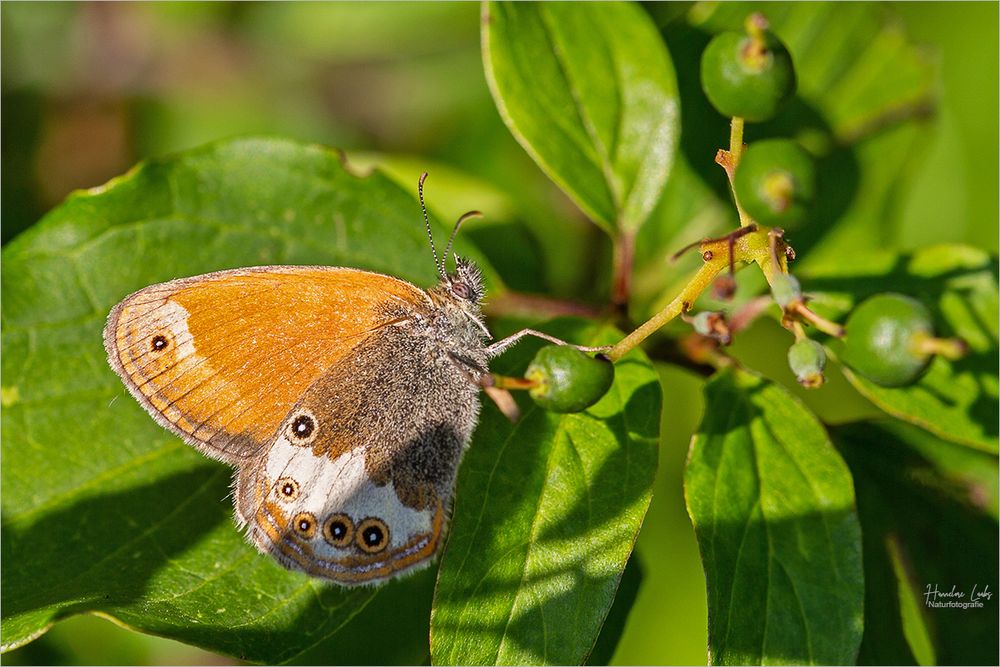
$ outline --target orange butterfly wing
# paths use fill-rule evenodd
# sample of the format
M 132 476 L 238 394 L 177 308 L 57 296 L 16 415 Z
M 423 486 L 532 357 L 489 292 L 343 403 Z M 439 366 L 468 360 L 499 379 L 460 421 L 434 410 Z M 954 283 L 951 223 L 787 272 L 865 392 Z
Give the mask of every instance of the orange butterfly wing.
M 395 321 L 391 313 L 428 303 L 426 293 L 410 283 L 380 274 L 334 267 L 259 267 L 218 272 L 154 285 L 126 297 L 111 313 L 103 335 L 110 362 L 139 402 L 164 426 L 209 455 L 231 463 L 249 457 L 270 440 L 294 404 L 317 378 L 380 327 Z

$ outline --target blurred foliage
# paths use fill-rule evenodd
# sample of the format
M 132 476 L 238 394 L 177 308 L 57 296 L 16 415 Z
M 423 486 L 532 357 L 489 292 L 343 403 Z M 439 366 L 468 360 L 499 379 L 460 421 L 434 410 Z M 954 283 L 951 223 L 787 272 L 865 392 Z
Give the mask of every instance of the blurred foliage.
M 480 51 L 480 7 L 471 3 L 51 3 L 0 4 L 2 87 L 0 229 L 4 243 L 31 226 L 75 189 L 98 186 L 140 161 L 239 134 L 262 133 L 347 149 L 358 164 L 379 164 L 407 190 L 421 170 L 430 171 L 429 206 L 444 220 L 473 207 L 488 212 L 490 220 L 468 224 L 468 233 L 507 286 L 599 304 L 607 301 L 611 252 L 608 240 L 541 171 L 506 128 L 487 88 Z M 916 43 L 929 72 L 931 111 L 855 152 L 835 151 L 828 156 L 827 171 L 841 175 L 879 164 L 832 196 L 858 204 L 845 217 L 864 222 L 860 237 L 848 225 L 806 233 L 795 246 L 808 251 L 825 234 L 835 239 L 826 258 L 864 254 L 858 243 L 877 243 L 879 250 L 910 250 L 932 242 L 963 242 L 995 254 L 998 246 L 997 4 L 928 2 L 878 6 L 877 13 L 892 29 L 881 47 Z M 600 638 L 592 658 L 613 655 L 616 664 L 704 662 L 707 616 L 704 579 L 681 485 L 688 439 L 697 428 L 704 405 L 702 377 L 662 362 L 658 367 L 666 402 L 661 418 L 660 469 L 636 553 L 641 572 L 623 578 L 638 588 L 616 649 Z M 745 13 L 747 7 L 708 8 L 683 4 L 649 4 L 646 9 L 664 33 L 676 73 L 683 125 L 680 156 L 638 241 L 635 308 L 641 313 L 684 277 L 690 257 L 671 267 L 663 259 L 678 246 L 733 223 L 723 172 L 711 163 L 715 149 L 726 141 L 726 122 L 706 105 L 696 86 L 698 57 L 710 31 Z M 26 647 L 4 655 L 5 664 L 86 663 L 225 663 L 226 659 L 115 627 L 99 619 L 70 619 Z M 925 506 L 930 492 L 880 459 L 869 461 L 859 454 L 874 437 L 892 442 L 933 487 L 942 463 L 924 464 L 923 440 L 882 427 L 852 425 L 833 432 L 857 484 L 859 514 L 881 530 L 920 536 L 924 526 L 879 524 L 901 501 L 877 490 L 886 478 Z M 795 386 L 783 359 L 789 335 L 766 317 L 741 333 L 731 351 L 739 360 L 785 386 L 828 424 L 866 419 L 881 413 L 831 369 L 829 384 L 813 393 Z M 858 29 L 848 18 L 867 14 L 867 4 L 843 8 L 825 4 L 798 10 L 808 25 Z M 892 593 L 900 580 L 900 559 L 883 543 L 871 544 L 866 531 L 865 553 L 888 548 L 887 555 L 866 569 L 869 583 Z M 815 110 L 804 103 L 788 114 L 787 124 L 756 127 L 751 139 L 800 129 L 803 140 L 815 139 Z M 825 31 L 800 25 L 792 52 L 837 77 L 838 55 L 802 46 Z M 983 517 L 957 501 L 934 510 L 979 527 Z M 947 633 L 962 619 L 953 615 L 922 623 Z M 979 658 L 947 643 L 938 660 Z M 827 271 L 822 252 L 802 252 L 804 265 Z M 907 661 L 911 647 L 886 645 L 891 659 Z M 861 656 L 874 660 L 874 637 L 866 630 Z M 415 581 L 413 595 L 429 604 L 428 582 Z M 427 655 L 385 654 L 384 660 L 422 661 Z M 404 612 L 386 603 L 369 611 L 391 617 Z M 846 211 L 836 206 L 821 222 L 832 227 Z M 802 95 L 818 104 L 827 91 L 818 85 Z M 761 284 L 748 275 L 740 289 L 751 295 Z M 779 15 L 795 11 L 769 4 L 764 10 Z M 918 552 L 924 567 L 936 551 Z M 863 187 L 878 182 L 878 198 Z

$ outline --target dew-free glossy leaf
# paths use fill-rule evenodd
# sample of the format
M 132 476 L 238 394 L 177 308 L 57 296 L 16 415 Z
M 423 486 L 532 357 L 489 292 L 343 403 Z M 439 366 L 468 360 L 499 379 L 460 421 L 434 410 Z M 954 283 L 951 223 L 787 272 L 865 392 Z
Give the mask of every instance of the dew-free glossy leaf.
M 677 89 L 671 60 L 654 25 L 637 5 L 626 3 L 532 3 L 490 2 L 483 7 L 483 57 L 488 81 L 501 114 L 508 127 L 533 158 L 594 222 L 610 232 L 618 228 L 637 230 L 655 206 L 672 163 L 679 130 Z
M 923 626 L 919 638 L 929 640 L 931 655 L 923 655 L 928 664 L 997 664 L 997 642 L 985 639 L 996 635 L 999 620 L 997 591 L 1000 581 L 997 515 L 997 457 L 936 438 L 925 431 L 897 421 L 886 421 L 851 424 L 834 429 L 832 436 L 853 474 L 864 541 L 866 626 L 858 661 L 868 664 L 913 664 L 917 649 L 901 613 L 901 592 L 917 600 L 917 610 L 911 612 L 911 624 Z M 981 607 L 956 608 L 944 606 L 945 602 L 972 603 L 977 590 Z M 934 591 L 948 593 L 954 588 L 962 598 L 938 596 Z M 991 595 L 981 596 L 988 589 Z
M 251 139 L 222 143 L 142 165 L 104 187 L 73 195 L 36 226 L 4 248 L 2 267 L 3 381 L 2 466 L 3 502 L 3 647 L 23 645 L 65 614 L 98 611 L 131 626 L 253 661 L 273 663 L 308 659 L 315 662 L 421 662 L 426 660 L 432 571 L 380 588 L 343 589 L 287 571 L 246 544 L 231 520 L 228 467 L 208 461 L 158 426 L 129 395 L 106 363 L 101 334 L 107 312 L 123 296 L 150 283 L 227 268 L 264 264 L 331 264 L 380 270 L 427 286 L 436 276 L 415 196 L 377 172 L 363 178 L 346 169 L 333 151 L 283 141 Z M 365 612 L 368 604 L 375 610 L 410 608 L 393 626 L 400 643 L 344 641 L 337 632 L 346 627 L 353 640 L 369 637 L 384 620 L 384 611 Z M 439 237 L 447 231 L 434 221 Z
M 658 378 L 646 358 L 636 351 L 615 365 L 615 382 L 606 396 L 582 414 L 556 414 L 542 410 L 529 401 L 521 403 L 524 412 L 519 422 L 513 425 L 488 405 L 474 444 L 467 455 L 458 479 L 455 514 L 446 551 L 441 563 L 431 623 L 431 651 L 434 664 L 581 664 L 592 650 L 612 602 L 650 500 L 656 466 L 660 400 Z M 562 321 L 548 331 L 567 340 L 589 345 L 613 342 L 619 337 L 612 329 Z M 503 373 L 523 372 L 538 345 L 525 345 L 502 358 L 496 368 Z
M 854 661 L 862 635 L 863 582 L 860 534 L 850 473 L 815 417 L 783 388 L 745 371 L 729 368 L 707 383 L 705 417 L 692 441 L 685 477 L 686 500 L 700 546 L 707 581 L 709 618 L 709 660 L 711 664 L 850 664 Z
M 880 387 L 846 368 L 846 376 L 859 391 L 891 415 L 918 425 L 942 437 L 986 451 L 996 452 L 999 420 L 997 368 L 998 364 L 998 299 L 997 262 L 984 251 L 966 246 L 947 245 L 924 248 L 909 255 L 884 255 L 867 262 L 843 262 L 840 267 L 804 276 L 803 283 L 819 311 L 841 321 L 854 305 L 872 294 L 895 291 L 917 298 L 932 310 L 937 336 L 960 336 L 969 344 L 970 352 L 966 357 L 954 362 L 938 357 L 934 359 L 926 374 L 913 385 L 899 388 Z

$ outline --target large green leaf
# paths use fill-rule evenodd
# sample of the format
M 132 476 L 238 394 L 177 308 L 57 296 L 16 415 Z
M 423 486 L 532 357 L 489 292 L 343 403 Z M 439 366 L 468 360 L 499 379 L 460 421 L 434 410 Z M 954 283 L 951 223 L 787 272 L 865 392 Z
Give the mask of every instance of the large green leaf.
M 489 2 L 483 9 L 483 56 L 488 81 L 501 114 L 511 131 L 532 157 L 593 221 L 609 231 L 619 228 L 635 230 L 645 221 L 658 200 L 672 163 L 679 131 L 677 89 L 671 60 L 653 24 L 637 5 L 626 3 L 529 3 Z
M 936 357 L 926 374 L 915 384 L 900 388 L 881 387 L 848 370 L 847 377 L 858 390 L 891 415 L 923 427 L 942 437 L 987 451 L 997 452 L 998 418 L 998 320 L 1000 313 L 998 302 L 997 262 L 984 251 L 964 246 L 926 247 L 909 255 L 884 255 L 865 261 L 853 261 L 804 275 L 803 281 L 818 310 L 831 317 L 841 319 L 857 303 L 875 293 L 893 291 L 911 295 L 928 305 L 934 317 L 937 334 L 943 336 L 960 336 L 968 342 L 971 352 L 964 358 L 954 362 Z
M 859 660 L 867 664 L 914 664 L 913 654 L 923 652 L 922 664 L 997 664 L 998 658 L 996 635 L 999 620 L 997 592 L 1000 582 L 997 513 L 997 457 L 944 441 L 910 425 L 888 421 L 852 424 L 837 428 L 832 434 L 851 470 L 857 491 L 857 502 L 864 538 L 866 624 Z M 981 594 L 988 589 L 992 595 L 980 598 L 981 607 L 932 606 L 929 602 L 973 603 L 974 590 Z M 964 594 L 961 599 L 926 595 L 930 591 L 949 592 L 953 589 Z M 916 609 L 907 609 L 907 599 L 916 599 Z
M 744 370 L 728 369 L 707 383 L 705 417 L 691 444 L 684 484 L 688 507 L 697 534 L 707 581 L 709 616 L 709 659 L 712 664 L 848 664 L 854 661 L 862 635 L 863 581 L 860 534 L 850 474 L 817 420 L 784 389 Z
M 657 459 L 660 392 L 656 374 L 642 353 L 634 352 L 616 365 L 615 385 L 602 400 L 582 414 L 557 415 L 524 403 L 524 414 L 518 424 L 511 424 L 494 409 L 486 409 L 475 446 L 468 453 L 458 480 L 456 511 L 447 548 L 441 564 L 431 624 L 431 648 L 434 664 L 579 664 L 588 657 L 611 605 L 650 500 Z M 608 327 L 586 327 L 566 322 L 550 331 L 571 341 L 601 345 L 621 336 Z M 502 359 L 497 369 L 522 372 L 537 345 L 524 345 Z
M 230 519 L 229 468 L 204 459 L 155 424 L 128 394 L 105 360 L 101 334 L 107 312 L 123 296 L 150 283 L 220 269 L 259 264 L 339 264 L 386 271 L 423 285 L 434 282 L 435 272 L 414 195 L 377 172 L 363 178 L 351 173 L 329 150 L 273 140 L 239 140 L 144 164 L 104 187 L 75 195 L 2 251 L 3 391 L 2 455 L 3 515 L 3 645 L 10 649 L 33 639 L 60 617 L 78 612 L 98 611 L 134 627 L 254 661 L 421 662 L 428 657 L 427 633 L 433 572 L 381 587 L 347 590 L 286 571 L 245 543 Z M 393 632 L 400 642 L 363 641 L 385 617 L 394 619 Z M 434 221 L 439 236 L 447 231 Z

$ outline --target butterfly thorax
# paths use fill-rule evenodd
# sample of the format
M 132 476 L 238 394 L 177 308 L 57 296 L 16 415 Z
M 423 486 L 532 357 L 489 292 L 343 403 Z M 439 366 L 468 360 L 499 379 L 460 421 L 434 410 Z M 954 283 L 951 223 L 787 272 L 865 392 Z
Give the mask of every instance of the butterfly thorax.
M 491 335 L 482 320 L 481 303 L 484 292 L 483 280 L 479 269 L 470 261 L 463 258 L 456 258 L 456 272 L 448 274 L 434 287 L 426 291 L 434 307 L 427 324 L 431 334 L 441 345 L 442 352 L 459 359 L 480 370 L 485 371 L 487 359 L 485 342 Z

